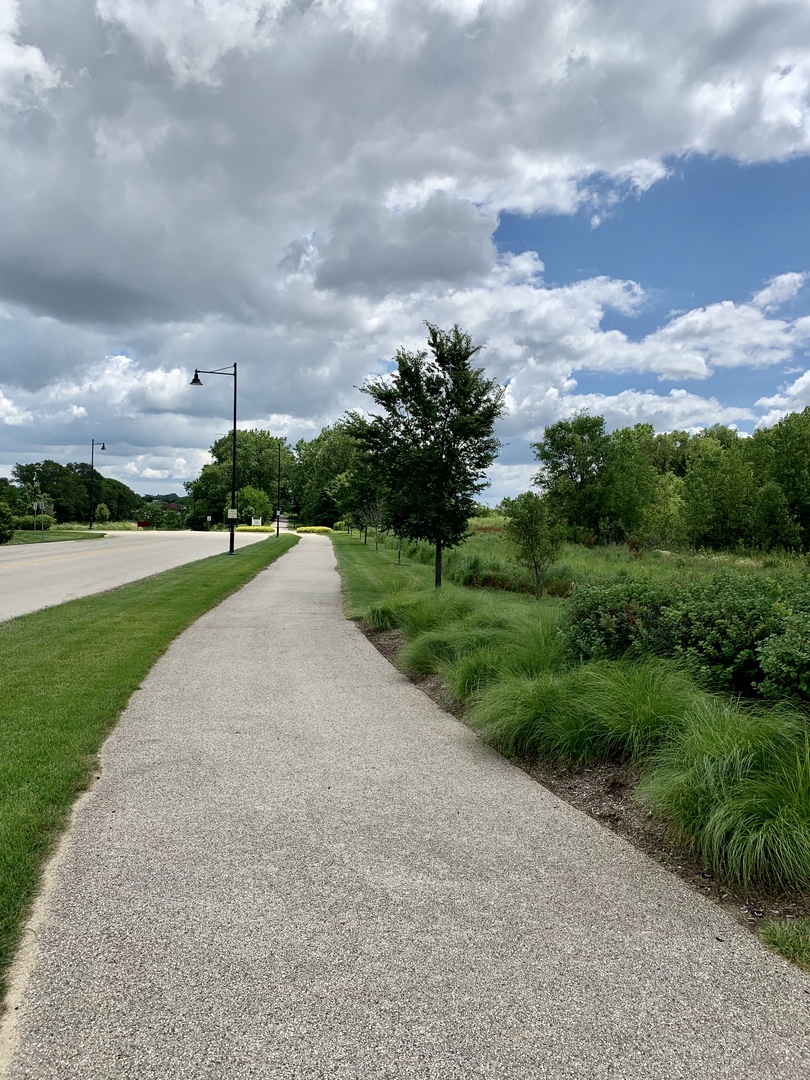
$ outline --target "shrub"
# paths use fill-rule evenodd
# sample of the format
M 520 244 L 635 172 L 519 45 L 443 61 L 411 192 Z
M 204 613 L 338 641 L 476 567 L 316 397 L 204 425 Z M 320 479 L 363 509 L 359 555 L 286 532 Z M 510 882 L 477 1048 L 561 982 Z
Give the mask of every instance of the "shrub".
M 779 632 L 770 636 L 758 646 L 757 652 L 760 666 L 765 677 L 759 687 L 765 697 L 778 698 L 791 695 L 810 700 L 810 614 L 801 612 L 787 615 Z
M 664 644 L 658 641 L 661 631 L 661 612 L 673 599 L 673 591 L 668 585 L 634 582 L 603 584 L 586 582 L 578 583 L 573 587 L 564 630 L 569 645 L 577 658 L 585 660 L 611 659 L 620 657 L 630 649 L 637 652 L 656 651 Z
M 51 528 L 54 522 L 54 518 L 49 515 L 41 515 L 22 515 L 14 517 L 14 528 L 25 531 L 38 530 L 43 528 L 43 523 L 46 530 Z
M 331 534 L 333 530 L 329 527 L 325 526 L 302 526 L 297 528 L 296 532 L 304 534 L 308 533 L 313 534 Z
M 585 660 L 615 658 L 630 652 L 635 654 L 654 653 L 684 660 L 698 677 L 722 689 L 751 694 L 762 688 L 764 692 L 806 694 L 808 642 L 807 627 L 810 623 L 810 582 L 805 575 L 761 577 L 724 570 L 707 579 L 684 584 L 626 581 L 610 584 L 580 583 L 573 588 L 565 634 L 573 655 Z M 770 641 L 774 634 L 784 640 Z

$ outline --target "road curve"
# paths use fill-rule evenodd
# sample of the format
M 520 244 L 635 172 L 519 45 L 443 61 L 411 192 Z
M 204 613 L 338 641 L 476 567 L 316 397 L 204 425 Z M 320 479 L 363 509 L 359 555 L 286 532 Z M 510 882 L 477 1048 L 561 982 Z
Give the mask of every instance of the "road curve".
M 103 539 L 0 547 L 0 621 L 120 586 L 227 550 L 229 536 L 225 533 L 178 531 L 108 532 Z M 264 539 L 265 533 L 235 533 L 236 548 Z

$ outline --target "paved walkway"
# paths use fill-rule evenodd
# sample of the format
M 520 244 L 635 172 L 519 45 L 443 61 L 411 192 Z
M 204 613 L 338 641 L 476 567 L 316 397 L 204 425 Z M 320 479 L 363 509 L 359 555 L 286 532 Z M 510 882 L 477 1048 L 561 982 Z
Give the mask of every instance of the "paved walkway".
M 341 615 L 339 584 L 329 541 L 312 536 L 182 635 L 149 675 L 104 750 L 101 777 L 81 805 L 49 880 L 32 971 L 18 1006 L 8 1076 L 14 1080 L 203 1080 L 229 1078 L 622 1078 L 806 1078 L 810 1073 L 810 980 L 761 948 L 753 936 L 645 857 L 491 752 L 392 668 Z

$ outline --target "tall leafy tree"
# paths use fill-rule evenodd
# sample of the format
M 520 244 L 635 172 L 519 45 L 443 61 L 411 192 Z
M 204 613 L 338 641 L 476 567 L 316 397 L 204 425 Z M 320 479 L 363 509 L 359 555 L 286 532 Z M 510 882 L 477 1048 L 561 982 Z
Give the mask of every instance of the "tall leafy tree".
M 784 417 L 772 428 L 763 432 L 757 432 L 752 441 L 751 454 L 767 449 L 769 461 L 766 478 L 775 481 L 784 493 L 790 518 L 796 523 L 800 533 L 802 547 L 806 550 L 810 549 L 810 406 L 799 413 L 791 413 Z M 766 470 L 760 469 L 760 475 Z
M 652 425 L 638 424 L 633 427 L 622 428 L 611 433 L 607 440 L 604 465 L 599 474 L 598 487 L 598 504 L 600 508 L 599 531 L 601 540 L 622 542 L 633 538 L 640 540 L 642 536 L 645 512 L 656 500 L 659 476 L 653 459 L 654 433 Z
M 467 535 L 467 522 L 474 509 L 474 497 L 486 486 L 485 471 L 496 458 L 500 444 L 493 434 L 494 424 L 504 408 L 502 388 L 471 362 L 480 349 L 456 324 L 449 333 L 428 322 L 428 349 L 413 353 L 400 349 L 395 359 L 396 369 L 388 376 L 370 381 L 361 388 L 383 412 L 368 419 L 355 412 L 348 416 L 347 430 L 368 453 L 386 496 L 391 526 L 398 535 L 411 539 L 423 539 L 435 545 L 435 585 L 442 585 L 442 551 L 458 544 Z
M 531 446 L 541 466 L 533 480 L 548 496 L 550 505 L 557 516 L 568 521 L 570 537 L 584 540 L 589 536 L 597 537 L 599 530 L 599 520 L 603 516 L 601 474 L 606 462 L 609 444 L 604 418 L 582 412 L 545 428 L 542 440 Z
M 293 475 L 292 494 L 299 519 L 303 524 L 332 526 L 342 515 L 344 511 L 340 503 L 344 488 L 339 479 L 352 468 L 358 445 L 347 430 L 345 423 L 339 422 L 325 428 L 311 441 L 300 440 L 295 449 L 296 464 Z

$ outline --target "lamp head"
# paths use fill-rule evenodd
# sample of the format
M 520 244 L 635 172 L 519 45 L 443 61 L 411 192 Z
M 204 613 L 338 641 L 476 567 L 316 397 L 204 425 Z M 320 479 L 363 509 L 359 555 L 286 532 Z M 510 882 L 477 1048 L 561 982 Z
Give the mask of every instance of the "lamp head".
M 194 376 L 189 385 L 196 386 L 202 386 L 203 384 L 199 377 L 198 369 L 195 369 Z
M 102 441 L 100 448 L 101 451 L 106 451 L 106 446 L 104 441 Z

